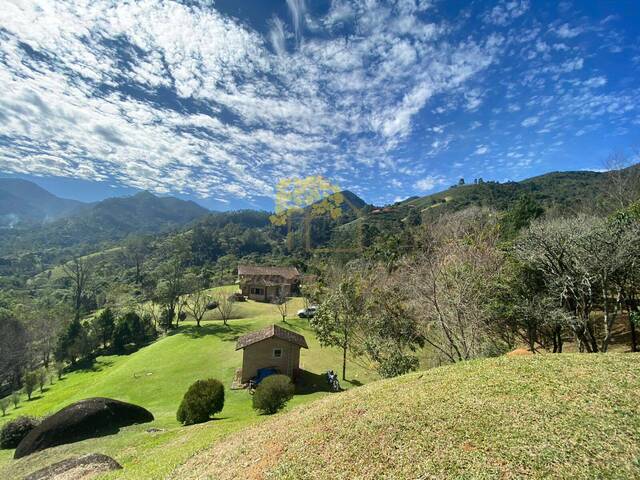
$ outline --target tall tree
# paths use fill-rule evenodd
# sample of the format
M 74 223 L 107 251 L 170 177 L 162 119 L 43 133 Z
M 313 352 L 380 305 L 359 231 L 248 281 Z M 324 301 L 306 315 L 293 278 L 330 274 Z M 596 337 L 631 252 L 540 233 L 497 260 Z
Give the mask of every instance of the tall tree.
M 66 276 L 72 282 L 72 305 L 74 312 L 74 317 L 76 321 L 80 320 L 82 310 L 83 298 L 86 292 L 91 273 L 90 268 L 87 261 L 79 257 L 75 257 L 69 262 L 64 264 L 62 268 Z
M 342 351 L 342 378 L 346 381 L 346 374 L 347 356 L 349 352 L 357 356 L 361 354 L 361 331 L 365 316 L 366 291 L 362 278 L 355 274 L 346 276 L 328 295 L 318 309 L 315 316 L 309 321 L 321 345 L 326 346 L 339 347 Z

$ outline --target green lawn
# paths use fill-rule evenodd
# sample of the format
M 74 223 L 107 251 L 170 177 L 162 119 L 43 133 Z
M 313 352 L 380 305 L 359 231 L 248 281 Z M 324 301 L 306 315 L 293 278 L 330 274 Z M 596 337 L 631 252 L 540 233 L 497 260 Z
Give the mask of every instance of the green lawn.
M 13 451 L 0 451 L 0 478 L 17 478 L 49 464 L 74 455 L 97 452 L 112 456 L 125 467 L 122 471 L 109 474 L 106 478 L 158 478 L 166 475 L 196 452 L 210 445 L 221 436 L 266 419 L 252 410 L 250 395 L 245 391 L 233 391 L 229 389 L 235 369 L 241 365 L 242 353 L 235 351 L 235 341 L 238 336 L 271 323 L 281 323 L 276 306 L 249 301 L 237 304 L 234 318 L 226 328 L 212 313 L 199 330 L 193 322 L 185 322 L 178 331 L 130 355 L 99 357 L 91 370 L 70 373 L 30 401 L 24 399 L 17 411 L 10 407 L 8 414 L 0 422 L 22 415 L 46 416 L 77 400 L 94 396 L 105 396 L 141 405 L 150 410 L 156 419 L 153 423 L 125 428 L 119 434 L 54 448 L 16 461 L 12 460 Z M 330 368 L 337 370 L 341 364 L 341 354 L 337 350 L 320 348 L 306 320 L 293 318 L 296 310 L 303 307 L 300 299 L 291 299 L 290 316 L 285 327 L 303 334 L 310 348 L 301 352 L 301 367 L 312 374 L 306 376 L 307 388 L 289 403 L 287 409 L 329 394 L 314 389 L 313 384 L 324 387 L 323 372 Z M 202 425 L 182 428 L 175 419 L 175 413 L 183 394 L 194 380 L 211 377 L 220 379 L 226 386 L 226 405 L 217 419 Z M 374 374 L 354 364 L 348 364 L 348 376 L 356 384 L 365 383 L 374 378 Z M 148 428 L 161 428 L 162 432 L 148 433 Z M 352 384 L 343 382 L 343 387 L 350 388 Z
M 640 479 L 640 354 L 608 354 L 553 354 L 518 357 L 504 357 L 466 362 L 371 383 L 361 388 L 322 399 L 233 434 L 192 458 L 173 473 L 172 478 L 183 480 L 200 479 L 232 480 L 237 478 L 294 479 L 497 479 L 613 479 Z

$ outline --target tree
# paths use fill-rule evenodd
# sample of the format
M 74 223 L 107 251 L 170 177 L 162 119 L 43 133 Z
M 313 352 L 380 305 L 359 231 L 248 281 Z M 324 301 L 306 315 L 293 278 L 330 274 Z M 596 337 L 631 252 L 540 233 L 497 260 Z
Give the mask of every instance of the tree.
M 102 344 L 103 348 L 106 348 L 109 342 L 111 341 L 115 327 L 115 316 L 112 311 L 108 306 L 95 318 L 94 323 L 95 328 L 98 336 Z
M 273 299 L 273 303 L 276 307 L 282 319 L 282 322 L 286 323 L 286 319 L 288 311 L 288 299 L 281 292 Z
M 72 304 L 74 312 L 74 317 L 76 321 L 80 320 L 82 310 L 83 300 L 88 284 L 90 277 L 90 269 L 88 264 L 83 258 L 75 257 L 69 262 L 61 266 L 67 278 L 71 280 L 72 284 Z
M 450 362 L 462 361 L 482 356 L 488 346 L 496 341 L 489 326 L 493 321 L 489 307 L 492 297 L 491 280 L 500 273 L 504 259 L 496 247 L 498 240 L 498 229 L 493 212 L 476 208 L 441 217 L 420 240 L 422 247 L 415 255 L 405 258 L 400 267 L 400 272 L 404 276 L 410 310 L 421 325 L 425 342 L 435 349 L 441 357 Z
M 125 240 L 122 252 L 125 263 L 128 266 L 132 266 L 135 270 L 135 283 L 138 284 L 142 283 L 142 271 L 145 260 L 149 253 L 149 239 L 143 236 L 137 235 L 132 235 Z
M 214 297 L 217 304 L 217 309 L 219 313 L 224 325 L 227 326 L 228 324 L 228 320 L 231 318 L 235 304 L 235 300 L 233 296 L 221 290 L 220 290 L 215 293 Z
M 86 333 L 83 328 L 79 320 L 74 318 L 68 325 L 66 329 L 61 335 L 58 340 L 55 353 L 55 358 L 59 361 L 66 360 L 70 361 L 73 366 L 79 358 L 82 351 L 82 346 L 85 342 Z
M 422 218 L 420 210 L 416 207 L 410 207 L 408 213 L 408 214 L 406 218 L 406 222 L 408 226 L 412 227 L 419 226 L 422 222 Z
M 189 312 L 196 322 L 198 328 L 200 326 L 203 318 L 208 310 L 208 307 L 212 300 L 212 296 L 207 291 L 203 281 L 197 278 L 193 278 L 190 282 L 192 286 L 191 293 L 185 303 L 185 309 Z
M 502 236 L 506 239 L 514 239 L 523 228 L 528 228 L 532 221 L 540 217 L 544 214 L 544 209 L 534 200 L 532 196 L 524 194 L 517 201 L 507 212 L 503 217 L 501 221 Z
M 597 218 L 582 215 L 566 219 L 556 219 L 534 222 L 528 230 L 514 245 L 514 254 L 518 260 L 543 274 L 545 286 L 552 296 L 558 299 L 561 305 L 569 315 L 569 324 L 579 343 L 579 348 L 588 352 L 599 352 L 598 344 L 591 314 L 596 304 L 599 293 L 598 283 L 599 277 L 594 270 L 587 246 L 590 240 L 591 233 L 598 222 Z
M 2 415 L 3 417 L 6 416 L 6 412 L 9 406 L 10 402 L 10 398 L 8 397 L 3 397 L 5 398 L 0 399 L 0 411 L 2 411 Z
M 11 395 L 11 402 L 13 403 L 14 407 L 14 409 L 17 409 L 20 403 L 20 394 L 18 391 L 14 391 Z
M 361 353 L 360 347 L 362 343 L 359 336 L 363 324 L 366 298 L 363 280 L 357 274 L 353 275 L 346 275 L 336 288 L 331 291 L 326 299 L 319 307 L 315 316 L 309 321 L 321 345 L 338 347 L 342 349 L 342 379 L 346 381 L 346 371 L 347 355 L 349 351 L 357 356 Z
M 44 388 L 48 379 L 48 374 L 46 369 L 44 368 L 39 368 L 36 373 L 37 373 L 37 380 L 38 386 L 40 390 L 40 393 L 44 393 Z
M 416 369 L 419 365 L 419 360 L 415 353 L 418 347 L 424 347 L 424 340 L 419 323 L 408 307 L 410 302 L 403 284 L 404 280 L 402 275 L 390 275 L 383 271 L 369 273 L 370 283 L 374 285 L 367 301 L 366 318 L 363 328 L 364 343 L 363 348 L 364 354 L 370 358 L 381 376 L 387 378 L 407 373 Z
M 32 395 L 38 383 L 38 373 L 34 371 L 30 371 L 25 374 L 24 381 L 24 390 L 29 400 L 31 400 Z
M 28 332 L 22 323 L 12 315 L 10 311 L 0 307 L 0 385 L 10 385 L 15 388 L 19 388 L 23 370 L 27 367 L 28 361 Z
M 64 362 L 60 361 L 56 361 L 55 366 L 55 370 L 58 380 L 60 380 L 63 378 L 65 366 Z
M 185 265 L 188 255 L 186 240 L 179 237 L 173 240 L 163 248 L 163 254 L 167 256 L 169 261 L 163 263 L 156 272 L 157 279 L 156 288 L 153 299 L 155 303 L 162 305 L 162 311 L 161 326 L 166 330 L 172 327 L 173 318 L 176 318 L 176 311 L 179 306 L 181 296 L 186 293 L 184 280 L 185 270 Z

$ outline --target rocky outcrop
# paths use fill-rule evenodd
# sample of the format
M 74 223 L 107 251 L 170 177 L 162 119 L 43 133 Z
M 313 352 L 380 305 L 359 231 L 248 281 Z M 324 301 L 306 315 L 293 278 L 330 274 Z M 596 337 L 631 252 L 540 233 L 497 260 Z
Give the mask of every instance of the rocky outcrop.
M 153 421 L 154 417 L 148 410 L 136 405 L 106 398 L 91 398 L 70 405 L 44 420 L 41 424 L 30 432 L 20 443 L 15 451 L 14 458 L 21 458 L 34 452 L 55 446 L 75 442 L 86 439 L 117 433 L 121 427 Z
M 112 458 L 106 455 L 94 453 L 80 457 L 70 458 L 51 465 L 26 476 L 24 480 L 66 480 L 70 479 L 77 480 L 87 480 L 105 472 L 122 469 L 121 465 Z

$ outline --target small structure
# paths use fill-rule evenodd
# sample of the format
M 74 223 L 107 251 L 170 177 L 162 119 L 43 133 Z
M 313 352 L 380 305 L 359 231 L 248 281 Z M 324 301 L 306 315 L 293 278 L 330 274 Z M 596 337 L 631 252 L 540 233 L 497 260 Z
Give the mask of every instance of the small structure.
M 280 267 L 266 266 L 238 265 L 238 273 L 240 288 L 244 296 L 256 301 L 271 302 L 280 298 L 294 295 L 299 292 L 300 274 L 295 267 Z
M 305 338 L 301 335 L 276 325 L 270 325 L 262 329 L 242 336 L 237 341 L 236 350 L 243 349 L 243 361 L 240 381 L 244 384 L 257 375 L 258 369 L 267 368 L 275 368 L 278 372 L 295 378 L 299 368 L 301 348 L 308 348 Z

